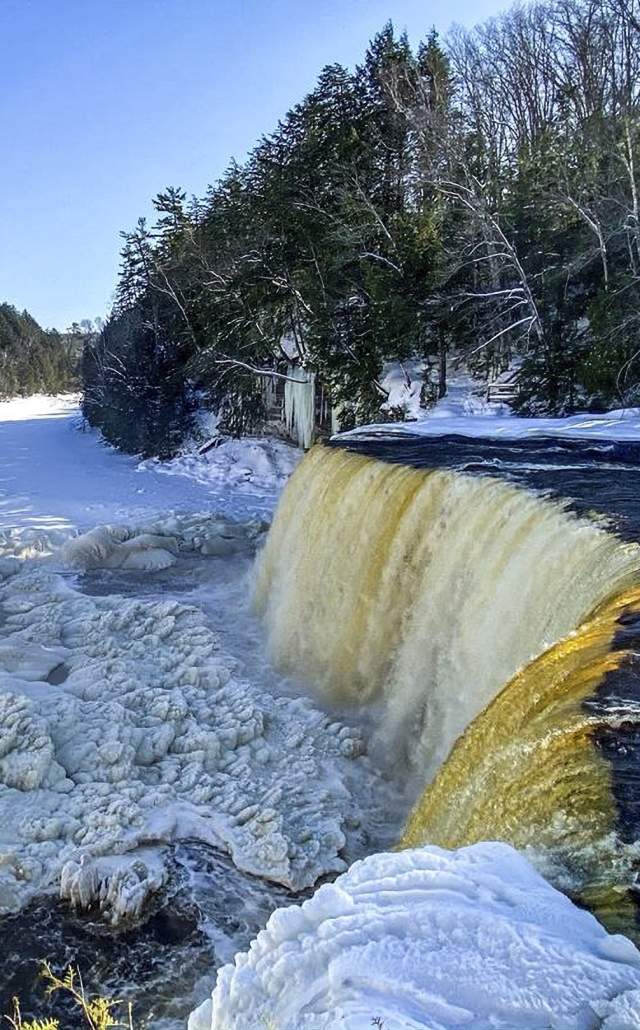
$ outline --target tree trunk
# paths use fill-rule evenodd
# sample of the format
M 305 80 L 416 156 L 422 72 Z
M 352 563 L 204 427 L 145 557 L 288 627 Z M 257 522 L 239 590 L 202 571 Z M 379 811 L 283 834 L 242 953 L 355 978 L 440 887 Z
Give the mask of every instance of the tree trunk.
M 439 331 L 439 368 L 438 391 L 438 399 L 442 399 L 446 395 L 447 389 L 447 351 L 445 334 L 441 328 Z

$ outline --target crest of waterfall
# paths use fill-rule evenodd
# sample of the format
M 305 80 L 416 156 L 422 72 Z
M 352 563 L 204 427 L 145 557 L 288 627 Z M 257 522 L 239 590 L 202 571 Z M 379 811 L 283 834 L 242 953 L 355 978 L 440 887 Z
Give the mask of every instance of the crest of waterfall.
M 315 423 L 315 374 L 297 366 L 289 366 L 288 377 L 285 383 L 284 394 L 284 410 L 287 432 L 301 448 L 308 449 L 313 443 Z

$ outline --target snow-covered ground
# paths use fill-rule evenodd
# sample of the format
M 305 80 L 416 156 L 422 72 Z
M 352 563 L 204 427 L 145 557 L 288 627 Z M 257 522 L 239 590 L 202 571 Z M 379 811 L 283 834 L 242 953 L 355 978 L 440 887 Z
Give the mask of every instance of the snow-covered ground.
M 228 850 L 239 868 L 298 889 L 346 866 L 341 853 L 360 817 L 347 781 L 362 749 L 361 735 L 316 709 L 308 699 L 278 693 L 277 677 L 264 675 L 254 660 L 251 678 L 244 674 L 244 654 L 224 651 L 217 628 L 230 623 L 252 630 L 245 578 L 265 524 L 255 513 L 269 514 L 286 473 L 300 456 L 294 449 L 263 440 L 224 445 L 205 457 L 141 463 L 106 447 L 95 433 L 81 430 L 74 398 L 35 398 L 2 404 L 0 412 L 0 912 L 14 911 L 39 893 L 53 889 L 83 906 L 96 899 L 113 920 L 137 914 L 147 894 L 163 883 L 162 845 L 191 837 Z M 110 584 L 95 579 L 96 569 L 120 576 Z
M 364 438 L 376 435 L 418 434 L 424 436 L 459 435 L 468 437 L 502 439 L 521 439 L 547 437 L 558 437 L 579 440 L 591 440 L 640 442 L 640 409 L 633 408 L 613 410 L 602 414 L 580 413 L 562 418 L 534 418 L 516 417 L 506 403 L 489 403 L 486 399 L 486 385 L 464 373 L 456 373 L 449 378 L 447 394 L 427 411 L 420 407 L 419 400 L 421 380 L 417 368 L 394 365 L 387 372 L 383 385 L 391 391 L 387 406 L 404 407 L 410 420 L 406 422 L 381 422 L 359 427 L 339 436 Z
M 212 998 L 191 1015 L 188 1030 L 262 1030 L 265 1026 L 285 1030 L 362 1030 L 375 1026 L 389 1030 L 514 1030 L 518 1028 L 568 1030 L 636 1030 L 640 1023 L 640 953 L 627 938 L 608 934 L 589 913 L 579 909 L 549 885 L 510 846 L 490 842 L 450 852 L 434 847 L 372 856 L 354 865 L 333 884 L 321 886 L 309 902 L 276 911 L 249 950 L 220 971 Z
M 277 441 L 231 441 L 203 456 L 186 455 L 167 463 L 144 461 L 121 454 L 106 445 L 94 431 L 81 431 L 77 398 L 36 396 L 0 402 L 0 532 L 61 540 L 76 530 L 84 530 L 102 523 L 134 521 L 169 511 L 188 512 L 214 510 L 241 515 L 270 512 L 285 479 L 301 456 L 299 450 Z
M 401 363 L 395 362 L 385 365 L 381 386 L 389 393 L 383 409 L 401 408 L 412 425 L 425 419 L 440 418 L 483 417 L 502 418 L 511 414 L 510 408 L 505 403 L 489 403 L 486 398 L 487 390 L 486 384 L 474 378 L 466 372 L 454 372 L 448 376 L 446 396 L 435 403 L 428 411 L 421 406 L 421 391 L 423 384 L 424 362 L 415 360 Z

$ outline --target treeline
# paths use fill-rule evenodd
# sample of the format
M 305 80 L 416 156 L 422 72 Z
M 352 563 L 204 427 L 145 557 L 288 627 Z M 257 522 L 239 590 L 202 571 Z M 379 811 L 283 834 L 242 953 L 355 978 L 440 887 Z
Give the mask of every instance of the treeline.
M 80 388 L 80 358 L 84 337 L 43 330 L 27 311 L 20 312 L 10 304 L 4 302 L 0 307 L 0 399 L 37 393 L 60 393 Z
M 205 396 L 231 432 L 249 431 L 264 419 L 268 393 L 264 384 L 287 376 L 291 363 L 315 373 L 328 391 L 342 427 L 377 417 L 386 395 L 381 382 L 384 361 L 420 358 L 426 363 L 425 404 L 446 388 L 447 355 L 492 375 L 518 358 L 518 405 L 521 411 L 564 413 L 640 402 L 640 213 L 638 207 L 640 48 L 639 0 L 555 0 L 516 8 L 471 31 L 454 28 L 442 43 L 433 32 L 416 50 L 388 24 L 370 45 L 362 64 L 352 72 L 336 64 L 324 69 L 314 90 L 259 142 L 243 166 L 234 163 L 203 198 L 187 199 L 182 190 L 170 188 L 156 198 L 157 221 L 124 234 L 121 276 L 114 313 L 97 342 L 84 352 L 85 412 L 117 445 L 140 452 L 170 454 L 188 430 L 196 399 Z

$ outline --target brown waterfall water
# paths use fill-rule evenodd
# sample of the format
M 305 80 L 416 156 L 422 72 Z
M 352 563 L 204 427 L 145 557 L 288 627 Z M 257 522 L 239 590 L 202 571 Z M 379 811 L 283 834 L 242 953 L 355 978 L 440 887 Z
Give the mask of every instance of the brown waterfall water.
M 428 842 L 453 847 L 483 839 L 503 839 L 525 850 L 553 882 L 593 909 L 608 926 L 636 936 L 635 878 L 640 859 L 640 547 L 567 508 L 567 504 L 495 477 L 471 475 L 447 468 L 413 468 L 321 446 L 308 455 L 287 486 L 256 571 L 255 603 L 265 622 L 271 655 L 278 667 L 307 676 L 332 700 L 377 709 L 377 744 L 419 775 L 426 787 L 407 823 L 400 847 Z

